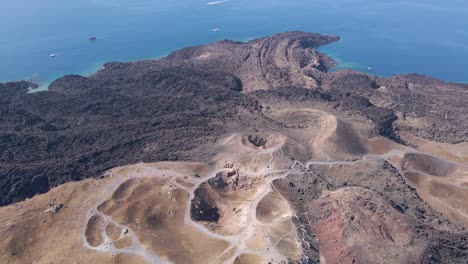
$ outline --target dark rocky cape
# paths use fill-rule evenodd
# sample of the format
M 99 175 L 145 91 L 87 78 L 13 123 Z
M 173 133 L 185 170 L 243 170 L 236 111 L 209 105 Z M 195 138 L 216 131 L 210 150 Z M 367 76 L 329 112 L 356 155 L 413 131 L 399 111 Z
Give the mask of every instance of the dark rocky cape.
M 327 72 L 334 64 L 331 58 L 316 51 L 314 48 L 340 39 L 336 37 L 299 32 L 290 32 L 242 43 L 227 40 L 207 45 L 179 50 L 162 59 L 123 63 L 107 63 L 104 68 L 89 78 L 70 74 L 51 83 L 48 92 L 26 93 L 30 84 L 26 82 L 5 83 L 0 85 L 0 205 L 6 205 L 47 191 L 52 187 L 65 182 L 98 176 L 107 169 L 124 164 L 164 160 L 203 160 L 208 153 L 193 155 L 195 148 L 214 141 L 229 129 L 223 124 L 230 123 L 255 131 L 261 128 L 262 122 L 269 122 L 261 113 L 262 105 L 272 100 L 302 101 L 312 104 L 317 101 L 329 103 L 340 109 L 368 117 L 375 125 L 374 133 L 401 142 L 406 141 L 398 135 L 405 130 L 424 138 L 454 143 L 468 140 L 467 119 L 467 85 L 447 83 L 420 75 L 409 75 L 380 78 L 353 71 Z M 425 129 L 396 125 L 397 113 L 403 118 L 407 115 L 426 118 L 429 124 Z
M 102 70 L 89 77 L 73 75 L 64 76 L 51 84 L 48 92 L 26 93 L 31 85 L 28 81 L 0 84 L 0 205 L 8 205 L 47 191 L 53 187 L 66 182 L 101 176 L 103 172 L 113 167 L 141 162 L 168 161 L 176 160 L 203 161 L 210 160 L 214 154 L 204 148 L 228 132 L 256 133 L 273 126 L 274 121 L 263 114 L 263 109 L 283 103 L 305 106 L 325 105 L 339 112 L 366 118 L 371 125 L 370 135 L 379 135 L 402 144 L 411 145 L 412 141 L 408 134 L 433 141 L 455 143 L 468 141 L 468 85 L 449 83 L 414 74 L 381 78 L 350 70 L 328 73 L 335 63 L 331 58 L 318 52 L 315 47 L 337 41 L 338 37 L 299 32 L 288 32 L 243 43 L 226 40 L 211 44 L 179 50 L 162 59 L 123 63 L 107 63 Z M 429 237 L 432 253 L 427 263 L 464 263 L 468 255 L 466 232 L 447 224 L 442 216 L 438 216 L 411 191 L 402 180 L 397 181 L 398 171 L 385 164 L 389 172 L 368 183 L 348 182 L 354 186 L 385 192 L 381 182 L 391 183 L 397 195 L 385 197 L 399 211 L 417 220 L 411 226 L 423 237 Z M 300 186 L 310 185 L 320 189 L 331 189 L 349 184 L 336 179 L 326 179 L 319 175 L 284 183 L 285 192 L 292 190 L 289 199 L 294 202 L 304 190 Z M 457 232 L 435 230 L 432 223 L 437 221 Z M 311 264 L 318 260 L 317 252 L 311 247 Z M 411 119 L 424 120 L 423 127 L 406 121 Z M 262 145 L 261 139 L 249 138 L 253 145 Z M 311 199 L 316 199 L 316 193 L 306 194 Z

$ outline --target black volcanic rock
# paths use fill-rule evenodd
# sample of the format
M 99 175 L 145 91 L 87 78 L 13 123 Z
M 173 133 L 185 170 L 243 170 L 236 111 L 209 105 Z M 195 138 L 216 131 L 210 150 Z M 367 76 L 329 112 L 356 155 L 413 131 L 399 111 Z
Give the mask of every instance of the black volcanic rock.
M 337 41 L 338 37 L 299 32 L 288 32 L 269 37 L 255 39 L 245 43 L 226 40 L 206 45 L 181 49 L 161 59 L 126 63 L 112 62 L 90 77 L 68 75 L 54 81 L 47 92 L 27 93 L 32 85 L 28 82 L 0 83 L 0 205 L 11 204 L 44 192 L 62 183 L 100 176 L 110 168 L 141 162 L 170 161 L 211 161 L 216 153 L 213 144 L 225 134 L 244 133 L 247 148 L 267 149 L 278 141 L 264 133 L 288 128 L 292 130 L 304 128 L 303 123 L 289 123 L 269 117 L 269 110 L 310 109 L 324 110 L 338 116 L 350 116 L 367 136 L 379 135 L 403 144 L 411 144 L 409 135 L 426 139 L 452 143 L 468 142 L 468 85 L 447 83 L 417 74 L 381 78 L 349 70 L 327 73 L 334 63 L 331 58 L 318 52 L 315 47 Z M 386 227 L 395 215 L 404 215 L 403 222 L 393 222 L 414 233 L 409 245 L 418 240 L 425 240 L 420 260 L 424 263 L 467 263 L 467 231 L 454 225 L 420 198 L 391 163 L 383 160 L 373 163 L 371 158 L 354 171 L 342 165 L 308 166 L 301 177 L 294 172 L 285 178 L 273 181 L 273 185 L 290 203 L 295 212 L 294 222 L 302 234 L 303 263 L 319 263 L 324 250 L 317 240 L 318 230 L 332 231 L 336 226 L 342 242 L 356 243 L 339 228 L 353 225 L 353 232 L 370 233 L 392 245 L 398 244 Z M 198 186 L 190 203 L 190 217 L 196 221 L 209 222 L 214 226 L 225 217 L 223 205 L 213 197 L 214 189 L 240 190 L 253 184 L 240 176 L 239 170 L 230 170 Z M 341 218 L 332 212 L 333 204 L 349 204 L 354 211 L 366 210 L 372 218 L 386 220 L 373 225 L 364 217 Z M 428 157 L 419 166 L 431 175 L 441 178 L 448 169 Z M 309 204 L 320 199 L 327 201 L 327 193 L 346 188 L 357 199 Z M 307 161 L 315 153 L 296 151 L 289 156 L 294 171 L 301 167 L 295 162 Z M 365 256 L 350 256 L 345 248 L 335 248 L 352 262 L 367 263 Z M 332 228 L 315 228 L 309 224 L 322 218 L 330 218 Z M 354 133 L 349 143 L 329 141 L 337 144 L 357 145 L 359 155 L 365 152 Z M 295 139 L 290 137 L 291 142 L 280 147 L 282 154 Z M 325 241 L 334 243 L 340 240 L 327 235 Z M 410 161 L 420 154 L 408 154 L 405 160 Z M 382 256 L 393 263 L 382 246 Z
M 215 141 L 219 136 L 236 127 L 248 132 L 253 132 L 271 121 L 262 114 L 263 103 L 273 100 L 302 101 L 312 105 L 318 103 L 331 105 L 367 118 L 373 122 L 376 134 L 400 141 L 400 132 L 415 130 L 396 116 L 414 115 L 427 118 L 430 126 L 418 129 L 415 133 L 424 138 L 448 142 L 467 141 L 468 124 L 462 121 L 468 119 L 466 86 L 447 83 L 417 75 L 397 76 L 390 78 L 379 78 L 352 71 L 326 72 L 335 64 L 331 58 L 318 52 L 315 47 L 337 41 L 338 37 L 299 32 L 288 32 L 273 36 L 251 40 L 247 43 L 226 41 L 179 50 L 159 60 L 147 60 L 127 63 L 107 62 L 102 70 L 89 77 L 73 75 L 64 76 L 50 84 L 48 92 L 27 93 L 30 84 L 26 82 L 0 84 L 0 204 L 4 205 L 22 200 L 62 183 L 97 176 L 112 167 L 144 161 L 179 160 L 205 160 L 212 154 L 193 150 Z
M 187 159 L 187 152 L 196 147 L 215 140 L 216 136 L 226 132 L 220 121 L 233 118 L 241 110 L 254 111 L 255 103 L 240 93 L 238 80 L 233 76 L 214 73 L 198 74 L 181 70 L 164 70 L 146 74 L 143 79 L 133 82 L 108 82 L 76 76 L 66 76 L 52 83 L 49 92 L 27 94 L 22 90 L 18 92 L 20 84 L 15 85 L 3 98 L 0 108 L 2 119 L 0 130 L 0 144 L 1 204 L 7 204 L 47 191 L 50 187 L 72 180 L 78 180 L 99 175 L 107 169 L 120 165 L 146 161 Z

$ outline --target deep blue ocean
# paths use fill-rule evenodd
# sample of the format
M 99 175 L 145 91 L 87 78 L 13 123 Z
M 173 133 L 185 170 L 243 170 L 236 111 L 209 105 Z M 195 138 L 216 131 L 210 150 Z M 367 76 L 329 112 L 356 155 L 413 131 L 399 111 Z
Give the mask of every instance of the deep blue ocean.
M 245 41 L 254 38 L 285 31 L 298 30 L 342 36 L 342 41 L 320 49 L 335 58 L 339 63 L 339 68 L 351 68 L 383 76 L 405 73 L 420 73 L 449 81 L 468 82 L 468 0 L 462 0 L 371 0 L 234 0 L 208 4 L 211 0 L 80 0 L 75 1 L 57 0 L 0 0 L 0 81 L 28 79 L 45 84 L 49 81 L 66 74 L 90 74 L 109 61 L 127 61 L 160 57 L 180 48 L 225 39 Z M 88 39 L 93 35 L 98 37 L 94 42 Z M 56 53 L 55 59 L 49 56 Z

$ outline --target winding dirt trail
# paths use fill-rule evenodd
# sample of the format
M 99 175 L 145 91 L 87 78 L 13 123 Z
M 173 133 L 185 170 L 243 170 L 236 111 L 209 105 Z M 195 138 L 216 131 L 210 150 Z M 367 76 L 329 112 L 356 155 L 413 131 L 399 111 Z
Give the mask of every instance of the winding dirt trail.
M 164 189 L 171 190 L 177 189 L 186 193 L 188 198 L 184 201 L 185 211 L 183 217 L 183 222 L 203 236 L 226 242 L 225 249 L 218 255 L 213 257 L 209 263 L 233 263 L 242 256 L 247 255 L 269 260 L 275 263 L 288 260 L 278 246 L 284 238 L 296 237 L 295 247 L 300 251 L 300 245 L 295 227 L 291 219 L 295 214 L 284 197 L 281 197 L 288 206 L 283 211 L 279 217 L 271 222 L 263 222 L 258 219 L 259 204 L 270 194 L 280 195 L 273 186 L 273 181 L 293 175 L 302 175 L 313 166 L 353 165 L 369 158 L 379 158 L 387 160 L 393 156 L 403 157 L 405 151 L 393 150 L 381 155 L 370 154 L 353 161 L 309 161 L 304 164 L 296 160 L 292 161 L 288 169 L 282 170 L 273 170 L 274 154 L 282 156 L 282 148 L 257 153 L 252 159 L 252 163 L 260 155 L 270 155 L 268 166 L 262 170 L 254 172 L 244 168 L 240 168 L 239 173 L 252 178 L 261 178 L 261 183 L 256 186 L 255 196 L 251 199 L 244 201 L 246 212 L 240 225 L 240 232 L 233 235 L 221 234 L 209 228 L 201 222 L 194 221 L 191 216 L 190 203 L 194 199 L 196 190 L 203 184 L 214 178 L 220 173 L 230 170 L 225 168 L 212 171 L 207 177 L 203 178 L 188 177 L 186 174 L 170 170 L 163 170 L 153 167 L 143 167 L 140 173 L 135 173 L 122 177 L 117 177 L 113 184 L 108 186 L 100 199 L 93 207 L 89 214 L 89 218 L 98 217 L 104 222 L 100 235 L 104 238 L 102 243 L 94 246 L 89 243 L 86 236 L 87 226 L 83 230 L 83 243 L 86 248 L 108 254 L 134 254 L 142 257 L 149 263 L 172 263 L 164 256 L 160 256 L 148 247 L 141 242 L 134 231 L 128 226 L 123 225 L 116 221 L 110 216 L 99 211 L 99 207 L 125 182 L 142 178 L 151 177 L 166 179 L 171 174 Z M 131 245 L 123 248 L 118 248 L 114 245 L 115 241 L 106 234 L 106 227 L 111 224 L 126 232 L 121 235 L 131 239 Z M 289 227 L 277 237 L 272 237 L 270 229 L 280 224 Z M 258 240 L 258 236 L 264 245 L 256 248 L 252 246 L 252 241 Z

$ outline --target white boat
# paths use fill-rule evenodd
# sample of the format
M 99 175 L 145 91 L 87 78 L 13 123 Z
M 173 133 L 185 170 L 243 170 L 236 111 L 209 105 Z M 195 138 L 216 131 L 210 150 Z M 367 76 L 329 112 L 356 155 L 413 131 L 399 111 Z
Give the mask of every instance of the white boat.
M 49 55 L 51 56 L 50 57 L 54 58 L 55 56 L 56 58 L 57 54 L 53 53 Z
M 211 30 L 214 32 L 217 32 L 221 30 L 219 28 L 215 28 Z

